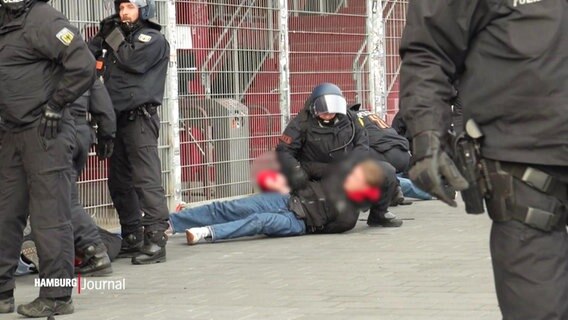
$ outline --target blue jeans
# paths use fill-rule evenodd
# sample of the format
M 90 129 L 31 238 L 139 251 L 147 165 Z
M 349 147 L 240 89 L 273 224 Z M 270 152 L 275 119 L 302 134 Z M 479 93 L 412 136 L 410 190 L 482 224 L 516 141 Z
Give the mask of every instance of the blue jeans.
M 297 218 L 295 214 L 288 209 L 289 196 L 273 193 L 265 193 L 251 196 L 237 200 L 222 202 L 214 202 L 207 205 L 185 209 L 178 213 L 170 214 L 170 221 L 174 233 L 182 232 L 186 229 L 197 227 L 211 227 L 212 241 L 264 234 L 270 236 L 294 236 L 306 234 L 306 227 L 304 221 Z
M 404 196 L 407 197 L 424 200 L 432 200 L 432 196 L 431 195 L 415 186 L 410 179 L 399 177 L 398 178 L 402 191 Z

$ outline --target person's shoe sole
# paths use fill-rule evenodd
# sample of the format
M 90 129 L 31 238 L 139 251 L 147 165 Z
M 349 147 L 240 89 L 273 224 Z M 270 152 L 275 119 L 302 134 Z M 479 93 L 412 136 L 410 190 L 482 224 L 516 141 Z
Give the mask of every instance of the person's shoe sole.
M 29 261 L 34 264 L 35 268 L 39 271 L 39 257 L 37 253 L 37 249 L 35 244 L 33 241 L 29 240 L 23 243 L 21 252 L 24 257 Z
M 77 274 L 81 274 L 81 276 L 86 277 L 104 277 L 109 275 L 113 273 L 113 271 L 112 266 L 108 266 L 99 270 L 94 270 L 86 273 L 79 271 L 78 270 Z
M 197 243 L 195 240 L 195 236 L 188 230 L 185 231 L 186 235 L 187 244 L 191 246 L 196 245 Z
M 166 262 L 166 253 L 165 251 L 158 256 L 158 257 L 146 260 L 147 261 L 142 261 L 136 260 L 136 258 L 146 254 L 141 254 L 137 256 L 132 258 L 131 263 L 134 265 L 143 265 L 154 264 L 159 263 Z

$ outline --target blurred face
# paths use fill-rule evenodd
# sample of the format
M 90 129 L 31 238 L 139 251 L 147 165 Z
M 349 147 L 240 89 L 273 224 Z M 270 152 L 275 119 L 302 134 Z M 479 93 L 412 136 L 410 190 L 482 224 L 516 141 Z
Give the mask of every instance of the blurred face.
M 319 118 L 324 121 L 329 121 L 333 120 L 336 116 L 336 113 L 323 113 L 318 115 Z
M 127 2 L 125 3 L 121 3 L 119 9 L 119 14 L 122 22 L 125 23 L 129 23 L 133 24 L 134 23 L 138 20 L 139 16 L 139 10 L 137 6 L 131 3 Z
M 354 167 L 350 174 L 347 177 L 344 182 L 344 190 L 347 192 L 355 192 L 367 190 L 369 186 L 366 181 L 365 172 L 359 164 L 358 166 Z

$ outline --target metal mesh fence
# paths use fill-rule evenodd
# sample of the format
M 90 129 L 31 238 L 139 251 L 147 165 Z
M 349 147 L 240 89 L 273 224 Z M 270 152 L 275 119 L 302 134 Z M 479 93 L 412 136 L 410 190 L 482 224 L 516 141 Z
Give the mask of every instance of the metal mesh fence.
M 408 4 L 408 0 L 387 0 L 383 2 L 383 17 L 385 28 L 385 41 L 386 63 L 386 72 L 385 76 L 387 93 L 386 101 L 387 105 L 387 120 L 391 121 L 394 116 L 398 111 L 399 97 L 399 85 L 400 59 L 399 53 L 400 41 L 406 20 L 406 15 Z
M 162 122 L 159 146 L 162 161 L 163 183 L 170 200 L 180 191 L 183 202 L 195 202 L 244 195 L 254 192 L 251 177 L 254 159 L 274 148 L 289 114 L 297 113 L 314 86 L 322 82 L 333 82 L 341 87 L 350 103 L 361 102 L 367 109 L 373 107 L 370 97 L 368 44 L 369 6 L 374 6 L 378 0 L 178 0 L 174 1 L 158 0 L 157 5 L 157 20 L 162 24 L 171 44 L 177 48 L 177 79 L 169 77 L 166 100 L 161 111 Z M 116 226 L 117 220 L 107 188 L 107 163 L 98 161 L 92 152 L 80 183 L 81 201 L 100 225 Z M 402 32 L 407 1 L 383 0 L 382 4 L 385 20 L 386 83 L 388 91 L 388 109 L 393 110 L 398 88 L 398 40 Z M 113 0 L 53 0 L 52 4 L 76 24 L 88 41 L 98 31 L 98 21 L 114 12 Z M 179 146 L 173 137 L 179 113 Z M 175 25 L 175 40 L 168 31 L 167 25 Z M 181 179 L 173 171 L 176 166 L 181 167 Z M 171 16 L 171 4 L 175 3 L 175 17 Z M 290 101 L 282 98 L 289 93 Z M 280 80 L 289 78 L 289 83 Z
M 353 103 L 357 100 L 364 103 L 369 88 L 357 87 L 357 77 L 361 77 L 359 85 L 362 85 L 368 72 L 364 69 L 357 71 L 359 60 L 365 60 L 367 55 L 365 50 L 366 28 L 366 1 L 293 1 L 290 11 L 289 28 L 290 50 L 290 80 L 292 113 L 296 113 L 304 107 L 304 103 L 315 85 L 324 82 L 335 83 L 341 88 L 349 103 Z

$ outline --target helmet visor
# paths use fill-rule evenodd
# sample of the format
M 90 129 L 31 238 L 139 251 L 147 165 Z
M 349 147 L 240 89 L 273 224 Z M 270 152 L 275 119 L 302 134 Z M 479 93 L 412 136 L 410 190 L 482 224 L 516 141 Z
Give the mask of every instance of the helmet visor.
M 326 113 L 330 113 L 337 114 L 337 113 L 346 115 L 347 110 L 347 103 L 344 97 L 337 95 L 324 95 L 317 98 L 314 102 L 313 107 L 313 111 L 315 116 Z

